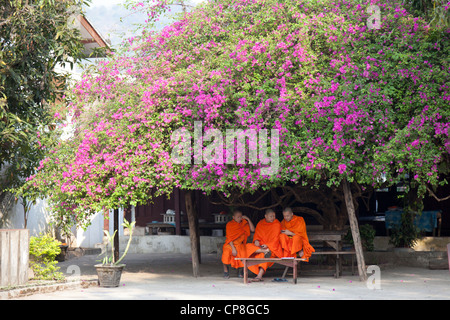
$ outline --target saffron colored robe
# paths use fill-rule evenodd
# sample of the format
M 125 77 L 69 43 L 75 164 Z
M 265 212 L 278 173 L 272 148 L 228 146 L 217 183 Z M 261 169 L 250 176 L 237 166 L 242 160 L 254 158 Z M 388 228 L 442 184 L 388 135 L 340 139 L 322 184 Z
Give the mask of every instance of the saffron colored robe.
M 255 232 L 253 238 L 253 242 L 257 240 L 260 242 L 260 245 L 267 245 L 271 253 L 272 258 L 278 257 L 282 257 L 283 251 L 280 242 L 281 223 L 276 219 L 270 223 L 263 219 L 256 225 Z M 251 243 L 247 243 L 247 251 L 248 257 L 260 258 L 264 258 L 264 253 L 256 253 L 254 252 L 261 248 Z M 272 263 L 262 263 L 257 265 L 251 266 L 248 268 L 252 273 L 258 274 L 260 267 L 266 270 L 274 264 Z
M 280 240 L 283 251 L 283 257 L 296 257 L 297 253 L 301 250 L 303 250 L 304 254 L 302 258 L 306 258 L 308 262 L 312 254 L 315 250 L 310 244 L 308 238 L 306 230 L 306 225 L 303 217 L 301 217 L 294 215 L 290 221 L 282 220 L 281 225 L 282 230 L 288 230 L 296 234 L 292 237 L 282 233 L 280 236 Z
M 223 246 L 222 261 L 223 264 L 230 265 L 234 268 L 239 268 L 243 267 L 243 262 L 235 259 L 236 258 L 242 258 L 247 257 L 246 247 L 247 239 L 250 235 L 250 228 L 248 223 L 245 219 L 238 223 L 234 220 L 232 220 L 226 224 L 226 240 Z M 232 248 L 230 245 L 231 241 L 235 247 L 237 251 L 237 255 L 235 256 L 232 255 Z

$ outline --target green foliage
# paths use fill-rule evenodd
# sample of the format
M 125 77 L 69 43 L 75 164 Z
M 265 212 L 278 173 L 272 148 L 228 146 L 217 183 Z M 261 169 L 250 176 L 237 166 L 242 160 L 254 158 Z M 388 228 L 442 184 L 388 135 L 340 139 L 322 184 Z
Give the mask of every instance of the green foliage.
M 366 187 L 392 186 L 405 179 L 406 173 L 414 180 L 421 195 L 426 187 L 441 184 L 449 168 L 440 166 L 448 160 L 450 110 L 448 106 L 449 60 L 448 34 L 430 27 L 424 19 L 415 17 L 406 10 L 401 1 L 365 1 L 360 4 L 352 1 L 215 0 L 203 3 L 160 32 L 147 31 L 133 41 L 129 52 L 102 62 L 84 75 L 73 91 L 74 136 L 50 150 L 37 175 L 30 180 L 24 190 L 24 195 L 31 199 L 39 194 L 50 198 L 53 212 L 64 221 L 76 223 L 88 222 L 90 214 L 100 210 L 147 203 L 157 196 L 171 193 L 174 187 L 189 190 L 200 190 L 208 194 L 216 192 L 225 197 L 293 184 L 339 186 L 344 179 Z M 195 121 L 202 121 L 203 129 L 218 128 L 223 134 L 228 129 L 277 129 L 280 134 L 279 170 L 273 175 L 263 174 L 264 165 L 262 157 L 254 164 L 239 164 L 214 161 L 185 164 L 171 160 L 175 144 L 170 137 L 175 130 L 193 131 Z M 370 15 L 366 10 L 369 4 L 378 4 L 382 12 L 381 27 L 373 30 L 366 25 Z M 175 1 L 158 1 L 156 9 L 149 0 L 137 2 L 148 7 L 152 18 Z M 224 155 L 225 148 L 219 148 L 218 153 Z
M 57 262 L 54 258 L 61 253 L 60 242 L 49 235 L 45 234 L 37 237 L 31 237 L 30 240 L 29 252 L 30 254 L 30 266 L 34 273 L 34 278 L 41 280 L 61 280 L 65 278 L 62 273 L 57 271 L 60 269 L 56 266 Z
M 450 2 L 447 0 L 412 0 L 407 3 L 415 10 L 417 15 L 424 17 L 429 23 L 431 25 L 437 28 L 445 29 L 450 27 Z
M 411 210 L 407 209 L 402 213 L 400 225 L 395 228 L 391 229 L 390 241 L 395 247 L 399 247 L 412 248 L 417 242 L 420 238 L 420 232 L 419 228 L 414 225 L 414 221 L 415 213 Z
M 6 188 L 20 186 L 25 178 L 33 174 L 43 156 L 44 149 L 41 143 L 40 135 L 49 134 L 57 121 L 54 117 L 54 109 L 67 86 L 66 80 L 67 74 L 58 73 L 55 67 L 74 64 L 80 60 L 84 49 L 78 29 L 72 26 L 74 16 L 80 13 L 81 4 L 87 4 L 87 1 L 75 0 L 64 0 L 60 1 L 48 0 L 17 0 L 13 1 L 1 1 L 0 8 L 0 169 L 8 168 L 5 174 L 6 180 L 0 182 L 0 191 Z
M 369 224 L 365 224 L 360 226 L 359 225 L 359 229 L 362 243 L 364 250 L 369 251 L 373 251 L 374 249 L 374 241 L 375 235 L 376 233 L 374 227 Z M 351 230 L 350 229 L 344 238 L 347 242 L 353 244 L 353 240 L 351 232 Z

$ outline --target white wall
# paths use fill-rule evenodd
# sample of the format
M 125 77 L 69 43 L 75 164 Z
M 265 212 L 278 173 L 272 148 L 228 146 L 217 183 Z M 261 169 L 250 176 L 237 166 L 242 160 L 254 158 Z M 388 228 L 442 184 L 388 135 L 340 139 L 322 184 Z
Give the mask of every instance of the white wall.
M 100 211 L 91 218 L 91 224 L 85 231 L 81 228 L 73 228 L 72 232 L 76 239 L 71 245 L 77 247 L 93 248 L 98 243 L 102 243 L 103 231 L 103 215 Z M 50 209 L 46 200 L 38 200 L 35 206 L 31 206 L 28 216 L 28 220 L 27 227 L 30 231 L 30 236 L 39 236 L 40 233 L 52 232 Z M 2 219 L 3 223 L 0 228 L 7 229 L 20 229 L 24 228 L 24 220 L 23 207 L 19 198 L 19 201 L 12 207 L 7 216 Z
M 79 228 L 73 231 L 76 237 L 76 242 L 72 246 L 88 248 L 94 248 L 97 243 L 102 243 L 104 218 L 102 212 L 98 212 L 90 219 L 91 223 L 89 227 L 85 230 Z
M 27 229 L 31 230 L 30 231 L 30 236 L 37 236 L 41 233 L 45 233 L 50 231 L 51 229 L 49 225 L 50 220 L 50 216 L 46 200 L 38 200 L 36 204 L 31 206 L 28 216 Z M 6 216 L 3 220 L 3 223 L 0 227 L 4 229 L 20 229 L 24 228 L 24 209 L 20 198 L 12 207 Z
M 75 238 L 70 245 L 74 247 L 94 248 L 103 242 L 104 215 L 101 211 L 91 217 L 91 224 L 85 229 L 72 227 L 72 233 Z M 30 236 L 37 236 L 42 233 L 52 232 L 50 209 L 46 200 L 38 200 L 36 204 L 30 208 L 27 227 L 30 231 Z M 19 229 L 24 228 L 24 222 L 23 207 L 20 199 L 11 209 L 6 216 L 1 218 L 0 224 L 0 228 L 7 229 Z M 119 209 L 119 237 L 124 236 L 124 229 L 122 225 L 123 221 L 123 209 Z M 109 218 L 109 230 L 113 230 L 113 212 L 111 209 L 108 214 Z M 134 221 L 134 207 L 132 207 L 132 221 Z
M 128 253 L 174 253 L 187 254 L 191 253 L 190 238 L 189 236 L 174 235 L 147 235 L 145 236 L 133 236 Z M 221 251 L 226 237 L 222 237 L 200 236 L 200 249 L 202 253 L 209 253 Z M 119 240 L 119 251 L 123 253 L 129 240 L 129 236 L 122 236 Z

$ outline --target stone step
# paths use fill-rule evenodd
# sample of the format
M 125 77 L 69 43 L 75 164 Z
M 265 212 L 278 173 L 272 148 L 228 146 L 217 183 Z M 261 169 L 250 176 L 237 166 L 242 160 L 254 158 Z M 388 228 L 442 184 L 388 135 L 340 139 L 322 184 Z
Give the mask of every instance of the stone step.
M 449 263 L 448 259 L 434 259 L 429 261 L 429 268 L 433 270 L 449 270 Z
M 78 247 L 76 248 L 69 248 L 67 251 L 66 256 L 66 260 L 75 257 L 80 257 L 86 255 L 99 255 L 102 253 L 102 249 L 100 248 L 86 248 Z

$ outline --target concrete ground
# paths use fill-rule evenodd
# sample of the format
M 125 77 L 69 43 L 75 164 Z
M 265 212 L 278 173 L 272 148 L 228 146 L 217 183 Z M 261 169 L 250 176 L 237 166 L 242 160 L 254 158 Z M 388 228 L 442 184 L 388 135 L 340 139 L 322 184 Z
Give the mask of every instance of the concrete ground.
M 450 299 L 450 270 L 431 270 L 424 268 L 381 266 L 379 278 L 380 289 L 369 289 L 366 282 L 359 281 L 358 275 L 352 275 L 350 270 L 345 270 L 342 278 L 334 279 L 332 267 L 318 270 L 319 266 L 301 264 L 298 282 L 295 286 L 289 273 L 287 277 L 288 282 L 272 282 L 274 278 L 281 277 L 284 267 L 280 266 L 269 269 L 265 276 L 265 282 L 244 284 L 242 279 L 237 278 L 235 272 L 231 272 L 231 278 L 227 280 L 222 278 L 223 272 L 222 265 L 216 254 L 203 254 L 199 278 L 192 277 L 192 267 L 190 255 L 184 254 L 129 254 L 123 261 L 126 265 L 119 288 L 102 288 L 95 286 L 39 294 L 18 298 L 24 300 L 42 299 L 49 300 L 57 299 L 98 300 L 112 299 L 139 300 L 251 300 L 330 299 L 358 300 L 375 299 L 385 300 L 404 299 L 410 300 L 419 299 Z M 80 271 L 81 279 L 88 280 L 97 278 L 94 266 L 99 258 L 94 255 L 87 255 L 59 263 L 60 269 L 68 277 L 73 276 L 72 270 Z M 369 286 L 375 278 L 375 274 L 370 273 Z

